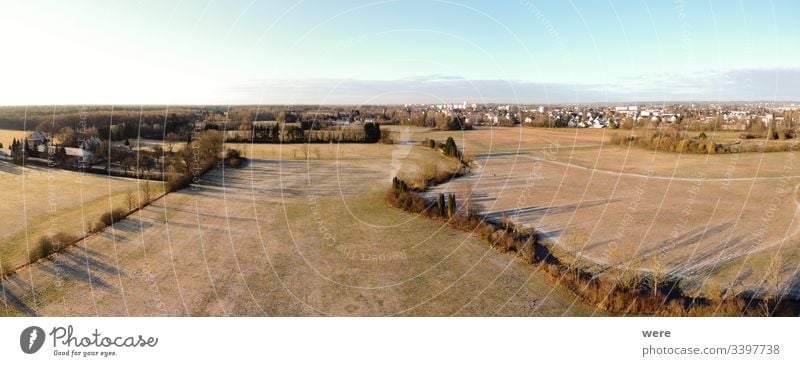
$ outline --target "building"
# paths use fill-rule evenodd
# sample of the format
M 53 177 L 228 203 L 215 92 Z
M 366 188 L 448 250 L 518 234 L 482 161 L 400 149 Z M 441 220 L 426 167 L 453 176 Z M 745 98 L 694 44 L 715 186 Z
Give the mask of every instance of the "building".
M 45 134 L 39 131 L 33 131 L 28 135 L 27 140 L 30 145 L 47 145 L 50 140 L 49 139 Z
M 76 166 L 80 168 L 86 168 L 91 161 L 93 156 L 92 152 L 81 148 L 77 148 L 65 147 L 65 151 L 68 158 L 74 158 Z
M 102 143 L 102 142 L 99 138 L 95 137 L 90 137 L 80 141 L 78 145 L 79 148 L 90 151 L 94 151 L 98 148 L 99 148 Z
M 347 126 L 351 124 L 351 119 L 348 117 L 341 117 L 337 119 L 332 121 L 332 123 L 337 124 L 335 125 Z

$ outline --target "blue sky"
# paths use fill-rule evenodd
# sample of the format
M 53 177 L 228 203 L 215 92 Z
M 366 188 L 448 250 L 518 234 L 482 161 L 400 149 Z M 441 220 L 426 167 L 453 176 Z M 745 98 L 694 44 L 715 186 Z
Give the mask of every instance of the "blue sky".
M 744 100 L 800 100 L 800 22 L 800 1 L 633 1 L 534 1 L 526 0 L 472 1 L 433 1 L 413 0 L 379 1 L 344 0 L 194 1 L 142 1 L 3 1 L 0 5 L 0 32 L 5 55 L 0 61 L 0 104 L 95 103 L 219 104 L 392 103 L 453 101 L 543 103 L 568 103 L 643 100 L 655 101 Z

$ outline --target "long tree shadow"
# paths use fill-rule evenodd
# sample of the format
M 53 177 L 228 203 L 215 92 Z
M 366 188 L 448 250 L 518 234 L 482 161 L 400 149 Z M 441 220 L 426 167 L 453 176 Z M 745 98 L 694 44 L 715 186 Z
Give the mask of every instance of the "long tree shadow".
M 0 171 L 3 172 L 15 175 L 20 175 L 23 171 L 21 167 L 17 165 L 7 161 L 0 161 Z
M 125 219 L 118 222 L 112 224 L 114 230 L 118 230 L 122 232 L 132 233 L 136 233 L 147 230 L 149 228 L 154 225 L 150 221 L 143 219 L 140 220 L 137 213 L 135 213 Z
M 800 311 L 800 270 L 792 270 L 793 274 L 784 287 L 784 289 L 781 295 L 778 299 L 778 305 L 776 308 L 776 315 L 787 315 L 785 314 L 796 316 Z
M 88 252 L 84 255 L 77 254 L 72 251 L 66 251 L 42 263 L 41 269 L 51 275 L 65 279 L 74 279 L 111 292 L 116 293 L 117 289 L 104 280 L 92 274 L 93 271 L 100 272 L 111 275 L 122 275 L 123 273 L 118 268 L 100 261 L 93 255 Z M 82 248 L 78 248 L 75 250 L 82 250 Z
M 707 239 L 712 236 L 719 234 L 733 226 L 733 222 L 729 221 L 706 228 L 702 226 L 694 228 L 693 230 L 688 230 L 675 238 L 664 240 L 657 246 L 644 250 L 641 254 L 644 258 L 656 252 L 663 251 L 664 247 L 669 246 L 671 250 L 679 249 L 690 245 L 699 243 L 702 239 Z
M 475 160 L 493 158 L 508 156 L 516 156 L 529 155 L 529 153 L 528 152 L 520 151 L 512 151 L 510 152 L 497 152 L 491 153 L 477 154 L 474 158 Z
M 55 279 L 66 280 L 76 280 L 113 293 L 117 293 L 118 289 L 92 272 L 98 272 L 109 275 L 125 275 L 125 273 L 114 266 L 106 263 L 107 256 L 90 248 L 76 247 L 53 256 L 45 260 L 40 261 L 33 265 L 32 270 L 40 269 L 50 276 L 44 281 L 51 281 Z M 39 291 L 21 278 L 19 272 L 2 278 L 2 295 L 6 309 L 13 309 L 27 316 L 35 316 L 39 315 L 35 309 L 29 305 L 31 299 L 36 298 Z M 54 282 L 45 282 L 49 285 Z
M 3 279 L 3 300 L 4 298 L 6 308 L 15 310 L 27 316 L 38 316 L 37 312 L 27 304 L 21 293 L 26 292 L 30 292 L 30 285 L 21 280 L 18 275 L 14 274 Z
M 621 200 L 621 198 L 610 199 L 604 199 L 578 202 L 570 204 L 558 206 L 533 206 L 496 211 L 487 213 L 482 215 L 488 219 L 497 219 L 506 216 L 515 221 L 522 220 L 522 222 L 528 222 L 537 220 L 544 216 L 575 212 L 579 209 L 609 204 Z

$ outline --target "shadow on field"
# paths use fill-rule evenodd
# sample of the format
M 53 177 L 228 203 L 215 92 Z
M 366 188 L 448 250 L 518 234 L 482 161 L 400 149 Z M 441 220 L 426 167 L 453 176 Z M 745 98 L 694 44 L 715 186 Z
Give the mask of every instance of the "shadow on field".
M 499 219 L 506 216 L 515 221 L 526 223 L 538 220 L 545 216 L 574 212 L 581 208 L 585 208 L 613 203 L 621 200 L 621 198 L 612 199 L 604 199 L 578 202 L 570 204 L 558 206 L 533 206 L 490 212 L 484 215 L 487 219 Z
M 674 274 L 703 269 L 710 270 L 732 259 L 732 254 L 738 254 L 747 243 L 744 236 L 732 237 L 728 235 L 717 240 L 723 245 L 707 246 L 698 246 L 701 242 L 723 234 L 735 225 L 731 220 L 707 228 L 702 226 L 684 232 L 674 238 L 664 240 L 654 246 L 641 250 L 638 257 L 645 261 L 660 254 L 677 251 L 689 247 L 688 253 L 682 256 L 673 256 L 669 261 L 681 264 L 672 270 L 678 272 Z
M 22 168 L 10 162 L 6 161 L 0 161 L 0 171 L 11 174 L 18 175 L 22 173 Z
M 127 233 L 137 233 L 146 231 L 153 226 L 153 223 L 147 220 L 139 220 L 138 214 L 134 213 L 123 220 L 117 222 L 112 225 L 114 231 L 116 230 Z M 124 241 L 120 238 L 114 236 L 111 230 L 106 230 L 98 234 L 104 237 L 118 241 Z
M 794 274 L 785 287 L 784 296 L 786 298 L 794 300 L 800 300 L 800 270 L 795 270 Z
M 518 151 L 514 151 L 510 152 L 497 152 L 491 153 L 479 154 L 474 157 L 474 159 L 478 160 L 479 159 L 487 159 L 506 156 L 517 156 L 530 155 L 526 152 Z
M 63 252 L 47 261 L 42 262 L 42 269 L 50 275 L 63 280 L 76 280 L 84 282 L 92 286 L 116 293 L 117 289 L 105 281 L 97 277 L 92 275 L 92 272 L 100 272 L 111 275 L 120 275 L 125 274 L 116 267 L 105 262 L 106 257 L 98 252 L 87 249 L 85 252 L 83 247 L 72 250 Z
M 3 279 L 3 286 L 2 293 L 7 316 L 9 310 L 15 310 L 27 316 L 38 316 L 37 312 L 26 303 L 22 294 L 26 293 L 30 294 L 30 288 L 29 284 L 21 280 L 17 274 L 14 274 Z

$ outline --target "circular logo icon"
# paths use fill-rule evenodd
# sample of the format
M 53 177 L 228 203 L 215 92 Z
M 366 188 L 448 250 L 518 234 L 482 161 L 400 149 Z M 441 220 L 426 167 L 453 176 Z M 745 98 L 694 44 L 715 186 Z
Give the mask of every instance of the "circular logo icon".
M 41 348 L 44 343 L 45 339 L 45 334 L 42 328 L 35 326 L 30 326 L 22 331 L 20 338 L 20 346 L 23 352 L 27 354 L 32 354 L 37 352 Z

